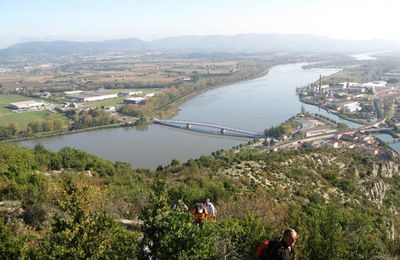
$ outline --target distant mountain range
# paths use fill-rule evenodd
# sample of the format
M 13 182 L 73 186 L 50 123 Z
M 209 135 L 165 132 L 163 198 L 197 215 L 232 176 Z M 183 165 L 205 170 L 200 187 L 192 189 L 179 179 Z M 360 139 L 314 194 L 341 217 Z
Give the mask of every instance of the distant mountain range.
M 95 54 L 111 52 L 133 52 L 156 51 L 222 51 L 226 52 L 249 51 L 264 51 L 268 52 L 273 51 L 300 52 L 357 52 L 378 51 L 392 49 L 400 49 L 400 42 L 380 40 L 340 40 L 327 37 L 309 35 L 293 34 L 239 34 L 230 36 L 224 35 L 196 36 L 184 36 L 163 38 L 151 41 L 144 41 L 134 38 L 116 40 L 96 41 L 79 42 L 75 41 L 36 41 L 16 44 L 4 49 L 0 49 L 0 54 L 5 55 L 28 55 L 32 54 L 59 55 L 86 54 Z

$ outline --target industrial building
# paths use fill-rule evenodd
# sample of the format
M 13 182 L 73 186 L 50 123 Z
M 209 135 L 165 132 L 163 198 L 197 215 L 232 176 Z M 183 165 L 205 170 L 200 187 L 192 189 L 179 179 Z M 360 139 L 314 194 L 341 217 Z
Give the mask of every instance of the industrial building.
M 121 96 L 138 96 L 143 94 L 143 92 L 141 91 L 129 91 L 125 92 L 119 92 L 118 95 Z
M 128 98 L 124 99 L 124 103 L 127 104 L 138 104 L 144 101 L 145 99 L 146 101 L 146 98 L 140 97 L 131 97 L 133 98 Z
M 386 81 L 372 81 L 374 82 L 370 82 L 362 84 L 362 86 L 367 87 L 377 88 L 381 88 L 386 87 L 387 83 Z
M 73 94 L 67 95 L 66 97 L 70 99 L 73 99 L 86 102 L 95 101 L 99 101 L 108 99 L 117 98 L 119 94 L 115 93 L 99 92 L 93 92 L 91 93 Z
M 83 93 L 86 91 L 80 90 L 76 90 L 72 91 L 65 91 L 64 94 L 66 95 L 70 95 Z
M 360 106 L 359 102 L 355 101 L 353 102 L 348 102 L 342 103 L 337 105 L 337 110 L 340 111 L 354 112 L 359 111 L 362 109 Z
M 26 101 L 10 103 L 9 106 L 11 109 L 16 110 L 23 111 L 40 110 L 45 108 L 45 103 L 44 103 L 40 101 L 36 101 L 30 100 L 31 101 Z

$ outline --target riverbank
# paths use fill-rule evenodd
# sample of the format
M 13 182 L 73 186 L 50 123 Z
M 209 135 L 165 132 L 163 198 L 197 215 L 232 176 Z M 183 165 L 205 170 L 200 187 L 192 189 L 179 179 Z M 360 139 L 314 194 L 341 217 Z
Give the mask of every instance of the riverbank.
M 112 128 L 127 127 L 131 127 L 135 126 L 135 124 L 119 123 L 116 124 L 106 125 L 87 128 L 72 130 L 63 131 L 55 132 L 48 132 L 38 133 L 32 136 L 23 137 L 17 138 L 0 140 L 0 143 L 8 143 L 24 141 L 32 140 L 42 138 L 46 138 L 59 136 L 68 135 L 86 132 L 99 130 Z
M 160 108 L 156 111 L 152 113 L 152 117 L 167 119 L 171 118 L 176 115 L 179 111 L 179 107 L 184 103 L 197 96 L 205 92 L 215 89 L 238 83 L 246 81 L 255 79 L 266 75 L 274 65 L 272 66 L 267 66 L 267 68 L 260 73 L 254 75 L 248 78 L 238 80 L 234 80 L 226 83 L 208 87 L 200 90 L 197 90 L 187 94 Z M 0 143 L 4 143 L 24 141 L 65 135 L 69 135 L 73 134 L 98 130 L 110 128 L 127 127 L 131 127 L 136 125 L 136 121 L 132 123 L 123 122 L 115 124 L 92 127 L 75 130 L 70 130 L 54 132 L 48 132 L 38 133 L 31 136 L 15 138 L 0 140 Z M 144 120 L 144 124 L 152 124 L 152 118 L 148 118 Z
M 210 122 L 235 128 L 256 131 L 262 131 L 267 128 L 278 125 L 300 112 L 301 106 L 298 97 L 294 94 L 295 86 L 303 86 L 316 80 L 320 74 L 329 75 L 337 71 L 333 69 L 317 69 L 305 70 L 301 69 L 301 63 L 272 66 L 266 75 L 255 80 L 249 80 L 204 92 L 191 99 L 181 106 L 179 114 L 172 119 L 181 120 L 187 119 L 200 122 Z M 248 140 L 230 137 L 207 135 L 173 129 L 149 123 L 145 132 L 137 128 L 130 129 L 122 127 L 112 129 L 73 134 L 60 137 L 38 139 L 19 143 L 24 146 L 33 147 L 39 143 L 55 152 L 66 146 L 80 149 L 110 160 L 128 162 L 135 168 L 155 169 L 160 165 L 167 165 L 174 159 L 182 162 L 223 149 L 225 150 L 248 142 Z M 310 112 L 317 112 L 318 108 L 314 107 Z M 268 71 L 263 70 L 264 74 Z
M 199 90 L 194 91 L 186 95 L 181 97 L 166 105 L 160 108 L 154 113 L 153 117 L 154 117 L 162 119 L 169 119 L 176 115 L 179 111 L 179 107 L 184 103 L 197 96 L 208 91 L 219 88 L 246 81 L 253 80 L 264 76 L 268 74 L 272 67 L 277 66 L 277 65 L 272 65 L 274 66 L 270 66 L 264 70 L 260 73 L 248 78 L 235 81 L 228 82 L 219 85 L 213 86 Z M 283 65 L 284 64 L 280 64 L 278 65 Z

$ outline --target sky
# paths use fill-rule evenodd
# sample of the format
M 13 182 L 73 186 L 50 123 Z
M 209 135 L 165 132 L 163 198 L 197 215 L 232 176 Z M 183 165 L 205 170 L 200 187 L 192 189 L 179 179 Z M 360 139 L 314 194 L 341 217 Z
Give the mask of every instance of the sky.
M 0 49 L 16 43 L 34 40 L 77 40 L 81 41 L 129 38 L 134 37 L 144 40 L 150 40 L 170 36 L 223 34 L 228 35 L 244 33 L 293 33 L 318 35 L 341 39 L 383 39 L 400 41 L 399 27 L 400 23 L 400 0 L 0 0 Z

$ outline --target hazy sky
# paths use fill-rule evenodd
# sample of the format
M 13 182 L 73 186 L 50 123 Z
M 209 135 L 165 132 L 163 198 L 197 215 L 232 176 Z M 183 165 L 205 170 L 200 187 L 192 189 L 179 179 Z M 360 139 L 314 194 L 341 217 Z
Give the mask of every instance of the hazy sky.
M 76 40 L 91 40 L 135 37 L 146 40 L 169 36 L 218 34 L 259 33 L 299 33 L 321 35 L 337 38 L 352 39 L 367 39 L 378 38 L 396 40 L 400 40 L 399 26 L 400 22 L 400 0 L 140 0 L 0 0 L 0 48 L 22 41 L 59 39 Z

